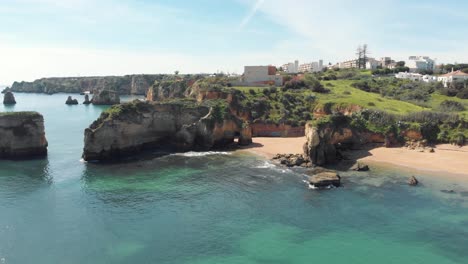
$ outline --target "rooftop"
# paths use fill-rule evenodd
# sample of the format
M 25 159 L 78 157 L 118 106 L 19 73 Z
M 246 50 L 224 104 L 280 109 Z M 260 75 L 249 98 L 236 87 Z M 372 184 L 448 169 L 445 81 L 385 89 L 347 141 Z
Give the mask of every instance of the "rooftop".
M 460 70 L 457 71 L 452 72 L 439 76 L 442 77 L 458 76 L 468 76 L 468 74 L 463 72 Z

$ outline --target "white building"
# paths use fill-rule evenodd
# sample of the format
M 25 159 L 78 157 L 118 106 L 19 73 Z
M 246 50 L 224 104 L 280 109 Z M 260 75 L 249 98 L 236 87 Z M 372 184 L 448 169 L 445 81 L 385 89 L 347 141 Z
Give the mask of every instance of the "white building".
M 275 66 L 245 66 L 244 70 L 244 74 L 242 78 L 242 84 L 248 86 L 259 86 L 268 85 L 283 86 L 283 77 L 277 73 Z
M 368 59 L 366 63 L 366 69 L 373 70 L 377 69 L 379 65 L 380 66 L 381 66 L 381 62 L 373 58 L 368 58 Z
M 437 81 L 437 77 L 429 75 L 424 75 L 417 73 L 400 72 L 394 76 L 398 79 L 406 79 L 414 81 L 418 81 L 430 83 L 431 82 L 435 82 Z
M 281 66 L 282 67 L 284 72 L 291 73 L 298 73 L 299 71 L 299 61 L 297 60 L 293 63 L 287 63 Z
M 319 72 L 323 70 L 324 68 L 323 64 L 323 60 L 319 60 L 318 62 L 313 62 L 299 65 L 299 67 L 298 71 L 303 73 L 312 72 Z
M 463 81 L 468 80 L 468 74 L 465 73 L 459 70 L 460 71 L 454 71 L 450 73 L 445 74 L 438 77 L 438 81 L 442 82 L 444 86 L 444 87 L 448 87 L 450 83 L 459 81 Z
M 423 75 L 416 73 L 400 72 L 394 76 L 398 79 L 406 79 L 414 81 L 422 81 L 423 77 Z
M 431 59 L 430 57 L 424 56 L 410 56 L 408 61 L 406 61 L 406 65 L 409 69 L 410 67 L 410 72 L 429 71 L 433 71 L 435 68 L 435 60 Z

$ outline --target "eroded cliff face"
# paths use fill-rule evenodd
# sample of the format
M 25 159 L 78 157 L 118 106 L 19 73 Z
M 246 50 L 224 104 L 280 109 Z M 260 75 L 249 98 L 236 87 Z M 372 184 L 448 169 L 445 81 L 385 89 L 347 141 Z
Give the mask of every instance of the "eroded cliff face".
M 34 112 L 12 112 L 10 113 L 0 113 L 0 158 L 13 159 L 21 159 L 47 155 L 47 148 L 48 144 L 45 135 L 44 124 L 44 120 L 41 114 Z
M 242 120 L 228 114 L 223 120 L 218 118 L 213 108 L 204 105 L 182 102 L 167 102 L 163 103 L 134 101 L 130 103 L 115 106 L 106 112 L 85 131 L 85 144 L 83 156 L 84 160 L 112 160 L 138 153 L 144 150 L 162 147 L 172 147 L 178 151 L 201 150 L 207 150 L 217 147 L 222 147 L 232 143 L 236 137 L 240 137 L 240 144 L 250 144 L 252 135 L 248 133 L 249 129 Z

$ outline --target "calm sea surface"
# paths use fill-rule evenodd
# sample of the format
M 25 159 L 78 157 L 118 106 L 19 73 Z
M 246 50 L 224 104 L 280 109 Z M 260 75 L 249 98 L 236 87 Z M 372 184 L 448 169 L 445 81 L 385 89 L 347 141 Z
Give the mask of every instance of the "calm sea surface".
M 375 168 L 369 173 L 343 173 L 344 187 L 329 191 L 307 190 L 301 172 L 276 167 L 261 159 L 244 154 L 232 153 L 192 153 L 159 157 L 150 155 L 118 164 L 90 164 L 79 162 L 83 146 L 83 131 L 105 108 L 93 106 L 65 106 L 66 94 L 46 95 L 16 93 L 17 105 L 13 107 L 0 106 L 0 111 L 36 110 L 44 115 L 49 149 L 48 158 L 31 161 L 0 161 L 0 264 L 103 263 L 266 263 L 413 263 L 429 264 L 468 263 L 468 184 L 451 180 L 442 180 L 423 174 L 415 174 L 423 183 L 422 187 L 412 188 L 404 184 L 410 173 L 385 168 Z M 83 102 L 83 96 L 73 95 Z M 440 190 L 455 190 L 451 194 Z

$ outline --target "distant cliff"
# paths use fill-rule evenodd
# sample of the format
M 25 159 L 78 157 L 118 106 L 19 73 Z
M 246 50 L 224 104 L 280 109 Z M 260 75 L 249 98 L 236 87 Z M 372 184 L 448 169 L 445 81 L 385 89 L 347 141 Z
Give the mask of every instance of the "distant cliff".
M 138 95 L 145 95 L 150 87 L 157 81 L 163 80 L 170 75 L 161 75 L 135 75 L 117 76 L 95 77 L 78 77 L 56 78 L 45 78 L 36 80 L 33 82 L 14 82 L 10 89 L 14 92 L 39 93 L 45 93 L 50 94 L 63 92 L 64 93 L 80 93 L 86 91 L 91 91 L 110 90 L 118 92 L 121 95 L 127 95 L 131 94 Z
M 0 113 L 0 158 L 7 158 L 11 159 L 22 158 L 28 158 L 38 156 L 45 156 L 47 153 L 47 148 L 48 144 L 45 137 L 44 120 L 41 114 L 34 112 L 10 112 L 6 113 Z

